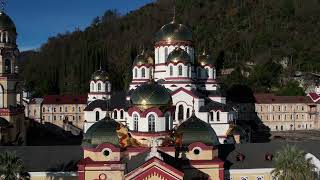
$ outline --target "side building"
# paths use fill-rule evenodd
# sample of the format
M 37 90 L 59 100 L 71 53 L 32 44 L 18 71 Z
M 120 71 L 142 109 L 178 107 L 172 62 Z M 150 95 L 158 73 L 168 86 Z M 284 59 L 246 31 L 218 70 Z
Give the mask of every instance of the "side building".
M 42 122 L 46 122 L 51 123 L 60 127 L 67 130 L 66 128 L 70 125 L 71 125 L 81 130 L 83 129 L 84 122 L 83 111 L 86 106 L 87 102 L 87 96 L 62 95 L 49 95 L 44 97 L 41 109 L 42 113 Z

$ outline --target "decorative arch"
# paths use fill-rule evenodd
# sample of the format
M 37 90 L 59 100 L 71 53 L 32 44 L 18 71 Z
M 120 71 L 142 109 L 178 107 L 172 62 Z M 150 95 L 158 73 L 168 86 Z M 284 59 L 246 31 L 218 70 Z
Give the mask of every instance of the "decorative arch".
M 100 112 L 98 111 L 96 111 L 96 121 L 99 121 L 100 119 Z
M 182 104 L 181 103 L 178 107 L 178 120 L 181 121 L 184 119 L 184 108 Z
M 138 71 L 137 68 L 134 68 L 134 76 L 136 79 L 138 75 Z
M 181 76 L 182 76 L 182 65 L 179 65 L 178 68 L 178 75 Z
M 124 119 L 124 110 L 121 109 L 120 112 L 120 119 Z
M 117 110 L 114 110 L 113 113 L 114 119 L 117 119 L 118 117 L 118 115 Z
M 138 131 L 139 121 L 139 117 L 135 112 L 133 115 L 133 129 L 134 131 Z
M 102 91 L 101 90 L 101 84 L 102 83 L 98 82 L 97 87 L 98 92 Z
M 142 68 L 141 71 L 141 77 L 143 77 L 144 79 L 145 75 L 145 68 Z
M 151 113 L 148 117 L 148 131 L 151 132 L 155 132 L 155 116 L 152 114 Z

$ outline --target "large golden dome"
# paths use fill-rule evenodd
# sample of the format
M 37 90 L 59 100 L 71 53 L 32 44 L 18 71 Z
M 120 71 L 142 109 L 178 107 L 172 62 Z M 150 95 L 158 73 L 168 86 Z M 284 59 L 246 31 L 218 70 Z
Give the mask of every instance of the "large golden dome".
M 172 103 L 172 101 L 171 96 L 168 90 L 163 86 L 153 81 L 151 81 L 143 84 L 133 91 L 131 98 L 132 105 L 136 106 L 143 110 L 147 109 L 151 107 L 168 108 Z
M 174 21 L 172 21 L 172 22 L 161 27 L 161 29 L 157 32 L 155 40 L 158 41 L 175 41 L 173 40 L 180 41 L 192 41 L 193 39 L 192 35 L 192 31 L 186 26 L 182 24 L 179 24 Z
M 151 56 L 150 57 L 147 53 L 146 54 L 143 50 L 142 53 L 136 56 L 136 57 L 133 63 L 134 67 L 136 65 L 138 66 L 150 64 L 153 64 L 153 60 Z
M 201 55 L 199 55 L 197 60 L 198 64 L 202 66 L 209 65 L 214 65 L 214 61 L 213 58 L 204 51 Z
M 180 62 L 187 63 L 191 63 L 191 59 L 188 53 L 179 47 L 176 47 L 168 56 L 166 61 L 167 63 L 171 62 L 175 63 Z
M 109 80 L 109 77 L 107 72 L 103 70 L 100 69 L 100 70 L 95 71 L 92 75 L 92 80 L 96 81 L 100 80 L 104 82 L 105 81 Z

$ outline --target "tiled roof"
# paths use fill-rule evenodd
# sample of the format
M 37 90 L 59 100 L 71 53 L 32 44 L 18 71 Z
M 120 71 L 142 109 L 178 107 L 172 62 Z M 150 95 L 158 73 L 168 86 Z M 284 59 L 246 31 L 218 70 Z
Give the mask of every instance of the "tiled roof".
M 77 96 L 73 95 L 48 95 L 44 97 L 43 104 L 87 104 L 87 96 L 81 95 Z
M 108 105 L 108 101 L 106 100 L 95 100 L 90 103 L 84 110 L 85 111 L 92 111 L 96 108 L 100 108 L 103 111 L 109 110 L 118 109 L 123 109 L 127 110 L 128 105 L 129 103 L 126 99 L 126 92 L 124 91 L 121 91 L 117 92 L 113 92 L 111 96 L 111 98 L 109 104 L 109 108 Z
M 315 103 L 307 96 L 277 96 L 273 94 L 254 94 L 255 100 L 256 103 L 261 104 L 274 104 L 291 103 Z
M 43 98 L 33 98 L 31 99 L 29 104 L 41 104 L 43 102 Z
M 309 93 L 308 95 L 312 100 L 314 102 L 318 102 L 319 101 L 320 103 L 320 95 L 316 93 Z
M 221 145 L 219 149 L 219 156 L 221 159 L 226 161 L 225 168 L 228 169 L 240 169 L 263 168 L 272 168 L 274 164 L 274 161 L 270 161 L 265 159 L 266 154 L 271 154 L 275 156 L 277 152 L 283 149 L 287 145 L 293 145 L 302 150 L 306 153 L 310 153 L 319 158 L 320 156 L 320 147 L 316 141 L 312 142 L 313 141 L 305 142 L 292 142 L 274 141 L 269 143 L 249 143 L 245 144 L 227 145 Z M 244 154 L 244 160 L 242 161 L 237 160 L 239 153 Z

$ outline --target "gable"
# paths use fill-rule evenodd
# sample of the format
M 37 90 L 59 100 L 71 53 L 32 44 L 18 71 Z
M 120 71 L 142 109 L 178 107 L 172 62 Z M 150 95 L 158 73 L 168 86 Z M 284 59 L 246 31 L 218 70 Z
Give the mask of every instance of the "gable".
M 183 174 L 182 172 L 167 164 L 161 160 L 155 157 L 154 157 L 139 167 L 132 171 L 126 175 L 125 179 L 129 180 L 133 179 L 138 180 L 155 180 L 159 179 L 172 180 L 182 180 L 183 178 Z

